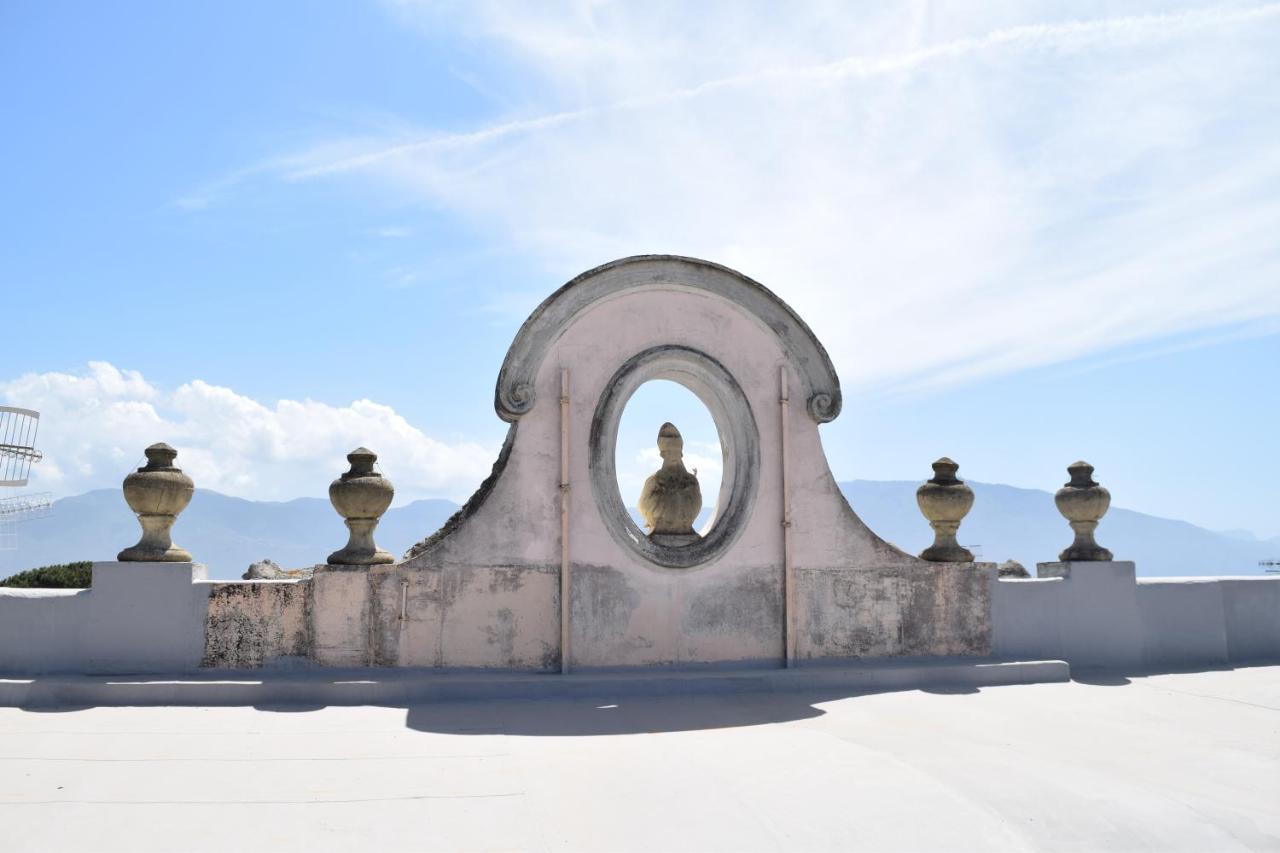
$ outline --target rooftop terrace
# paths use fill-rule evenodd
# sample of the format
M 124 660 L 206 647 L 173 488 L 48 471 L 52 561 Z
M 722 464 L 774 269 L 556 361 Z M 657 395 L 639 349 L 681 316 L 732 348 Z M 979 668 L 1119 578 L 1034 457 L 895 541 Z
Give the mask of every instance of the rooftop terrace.
M 724 850 L 1280 850 L 1280 665 L 1144 676 L 1081 675 L 1062 683 L 834 695 L 832 690 L 645 695 L 632 691 L 588 697 L 435 702 L 401 707 L 104 707 L 0 708 L 0 813 L 8 851 L 97 850 Z

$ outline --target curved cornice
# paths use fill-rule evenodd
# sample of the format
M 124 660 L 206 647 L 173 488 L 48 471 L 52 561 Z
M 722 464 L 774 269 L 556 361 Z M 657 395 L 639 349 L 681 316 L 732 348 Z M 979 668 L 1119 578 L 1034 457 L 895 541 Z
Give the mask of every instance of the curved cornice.
M 644 255 L 624 258 L 599 266 L 574 278 L 542 302 L 520 328 L 504 360 L 495 389 L 495 410 L 504 421 L 513 422 L 532 409 L 535 402 L 534 382 L 541 364 L 553 344 L 575 319 L 596 302 L 634 290 L 673 284 L 721 296 L 757 317 L 778 338 L 804 382 L 809 415 L 818 423 L 833 421 L 841 411 L 842 399 L 838 377 L 825 349 L 807 325 L 783 300 L 759 283 L 725 266 L 694 258 L 665 255 Z

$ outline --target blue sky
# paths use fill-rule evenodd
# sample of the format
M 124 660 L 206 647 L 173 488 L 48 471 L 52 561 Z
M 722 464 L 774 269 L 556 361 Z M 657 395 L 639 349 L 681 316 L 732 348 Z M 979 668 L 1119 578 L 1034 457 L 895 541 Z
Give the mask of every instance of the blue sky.
M 35 3 L 0 6 L 3 109 L 0 268 L 5 336 L 0 401 L 42 409 L 45 454 L 31 485 L 65 495 L 116 484 L 150 441 L 168 439 L 201 485 L 262 500 L 321 494 L 354 444 L 373 445 L 404 497 L 465 497 L 488 469 L 506 428 L 492 413 L 492 382 L 515 329 L 543 296 L 584 269 L 622 255 L 668 251 L 720 260 L 762 281 L 792 303 L 829 348 L 846 388 L 845 413 L 823 435 L 837 478 L 918 479 L 945 453 L 973 480 L 1055 489 L 1076 457 L 1093 461 L 1118 506 L 1278 536 L 1280 298 L 1280 3 L 807 4 Z M 639 490 L 658 423 L 684 420 L 691 454 L 714 458 L 714 436 L 689 401 L 655 387 L 627 414 L 620 461 L 624 491 Z

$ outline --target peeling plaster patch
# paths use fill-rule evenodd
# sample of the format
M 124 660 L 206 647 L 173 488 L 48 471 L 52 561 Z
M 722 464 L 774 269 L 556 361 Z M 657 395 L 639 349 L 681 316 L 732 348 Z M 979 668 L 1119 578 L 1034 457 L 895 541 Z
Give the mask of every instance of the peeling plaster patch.
M 575 618 L 586 619 L 595 624 L 603 624 L 623 627 L 630 621 L 631 614 L 639 602 L 639 596 L 623 573 L 615 568 L 603 566 L 587 566 L 575 564 L 572 568 L 575 578 L 582 582 L 574 585 L 575 592 L 586 590 L 586 596 L 575 596 Z
M 311 634 L 309 628 L 309 581 L 253 582 L 213 584 L 208 600 L 205 627 L 205 648 L 201 666 L 215 668 L 257 668 L 283 657 L 309 657 L 311 650 Z
M 743 578 L 698 594 L 691 603 L 686 620 L 686 630 L 695 634 L 712 633 L 768 632 L 772 636 L 777 633 L 775 629 L 781 609 L 781 583 L 761 578 Z
M 888 567 L 842 570 L 806 570 L 800 573 L 804 610 L 801 630 L 805 640 L 802 657 L 987 656 L 991 647 L 990 592 L 987 573 L 980 564 L 935 564 L 916 568 Z
M 561 664 L 561 653 L 559 648 L 548 643 L 542 642 L 542 653 L 540 657 L 540 665 L 542 670 L 547 671 L 559 671 Z
M 369 573 L 370 595 L 367 619 L 355 620 L 341 631 L 352 636 L 368 627 L 370 634 L 370 661 L 375 666 L 473 667 L 511 669 L 559 669 L 557 592 L 558 565 L 461 565 L 425 566 L 405 564 L 383 567 Z M 325 617 L 330 624 L 338 623 L 340 614 L 330 613 Z M 354 606 L 353 598 L 341 606 Z
M 489 644 L 498 646 L 503 660 L 510 666 L 514 667 L 518 663 L 515 658 L 515 642 L 518 623 L 513 612 L 510 608 L 502 608 L 497 611 L 494 623 L 482 627 Z
M 372 665 L 377 666 L 394 666 L 399 663 L 400 653 L 399 644 L 402 627 L 400 616 L 403 589 L 400 574 L 370 573 L 371 593 L 369 597 L 371 608 L 370 620 Z
M 496 567 L 490 570 L 489 593 L 506 592 L 512 593 L 519 592 L 524 585 L 525 569 Z
M 574 579 L 571 612 L 574 650 L 598 652 L 632 642 L 638 642 L 639 637 L 630 637 L 632 615 L 640 603 L 640 595 L 620 570 L 606 566 L 574 564 L 572 570 Z

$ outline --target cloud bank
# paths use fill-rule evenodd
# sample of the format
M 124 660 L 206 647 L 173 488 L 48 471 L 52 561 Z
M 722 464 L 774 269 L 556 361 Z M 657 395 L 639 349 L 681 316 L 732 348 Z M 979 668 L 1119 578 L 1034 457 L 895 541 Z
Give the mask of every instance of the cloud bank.
M 31 487 L 66 496 L 116 483 L 144 461 L 142 448 L 162 440 L 179 449 L 178 463 L 200 487 L 258 500 L 285 500 L 304 495 L 325 496 L 328 483 L 346 468 L 345 453 L 363 444 L 379 454 L 379 469 L 397 485 L 397 503 L 421 497 L 466 498 L 488 473 L 498 450 L 468 442 L 448 443 L 426 436 L 389 407 L 364 399 L 339 407 L 310 400 L 280 400 L 268 406 L 229 389 L 194 379 L 170 391 L 155 386 L 138 371 L 122 370 L 106 362 L 91 362 L 85 371 L 75 374 L 52 372 L 26 375 L 0 383 L 0 400 L 42 411 L 39 443 L 45 458 L 32 468 Z

